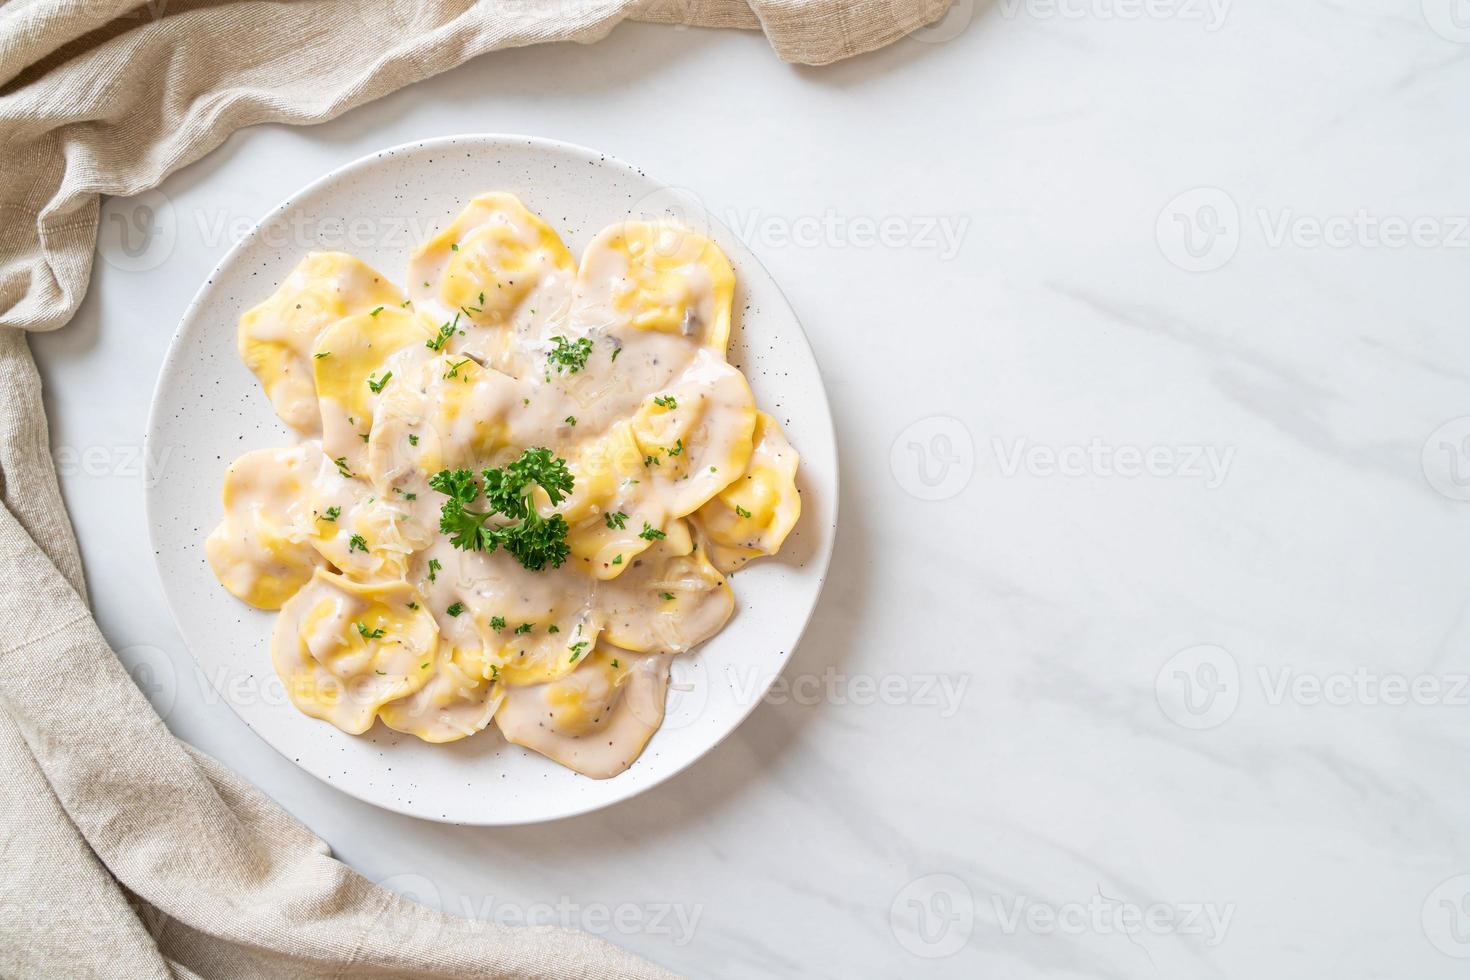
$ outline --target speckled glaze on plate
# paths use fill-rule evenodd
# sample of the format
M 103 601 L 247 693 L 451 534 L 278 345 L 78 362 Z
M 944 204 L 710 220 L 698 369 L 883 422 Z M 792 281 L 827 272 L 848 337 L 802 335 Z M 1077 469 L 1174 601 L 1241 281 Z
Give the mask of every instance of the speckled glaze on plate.
M 837 461 L 830 412 L 815 359 L 792 310 L 767 272 L 730 231 L 709 218 L 691 195 L 666 188 L 632 166 L 588 148 L 524 136 L 468 135 L 405 144 L 363 157 L 313 182 L 269 214 L 224 257 L 187 309 L 170 347 L 155 390 L 147 435 L 148 457 L 169 460 L 148 488 L 147 510 L 155 556 L 171 611 L 205 678 L 258 735 L 303 769 L 355 797 L 398 812 L 439 821 L 480 825 L 523 824 L 580 814 L 634 796 L 685 769 L 731 733 L 774 683 L 810 617 L 826 573 L 836 527 Z M 412 246 L 449 222 L 474 195 L 491 190 L 511 191 L 558 231 L 576 255 L 599 230 L 619 220 L 673 215 L 707 233 L 726 251 L 738 275 L 730 360 L 745 372 L 761 407 L 779 419 L 802 460 L 798 479 L 804 514 L 778 557 L 757 561 L 733 576 L 737 610 L 726 629 L 693 653 L 674 658 L 667 719 L 632 768 L 609 781 L 588 779 L 503 739 L 494 728 L 450 745 L 430 745 L 377 725 L 363 736 L 348 735 L 293 708 L 271 666 L 267 642 L 276 614 L 248 608 L 219 586 L 204 560 L 203 541 L 221 515 L 220 488 L 227 463 L 248 450 L 294 443 L 236 352 L 236 323 L 241 313 L 269 294 L 306 252 L 315 249 L 348 251 L 400 282 Z

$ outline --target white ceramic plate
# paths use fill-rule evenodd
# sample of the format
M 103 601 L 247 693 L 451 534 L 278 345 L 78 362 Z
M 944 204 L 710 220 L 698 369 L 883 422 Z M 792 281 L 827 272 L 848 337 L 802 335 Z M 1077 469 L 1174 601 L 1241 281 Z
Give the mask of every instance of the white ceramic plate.
M 768 273 L 729 230 L 708 219 L 692 194 L 668 189 L 622 161 L 586 148 L 529 137 L 474 135 L 410 143 L 367 156 L 324 176 L 278 207 L 226 255 L 191 303 L 171 343 L 152 402 L 146 458 L 168 460 L 147 493 L 150 531 L 167 602 L 206 679 L 257 734 L 300 767 L 355 797 L 404 814 L 464 824 L 499 825 L 541 821 L 583 813 L 632 796 L 680 772 L 727 736 L 761 699 L 788 659 L 815 606 L 832 551 L 837 495 L 837 464 L 830 412 L 817 366 L 796 317 Z M 205 561 L 202 542 L 221 516 L 220 486 L 227 463 L 248 450 L 293 443 L 236 351 L 236 324 L 241 312 L 268 296 L 309 249 L 347 250 L 400 281 L 412 245 L 449 222 L 474 195 L 491 190 L 511 191 L 557 230 L 576 255 L 602 227 L 629 218 L 672 214 L 710 234 L 731 258 L 738 280 L 730 360 L 746 372 L 761 407 L 778 418 L 802 459 L 799 478 L 804 514 L 778 557 L 756 562 L 732 576 L 738 610 L 725 630 L 697 651 L 674 658 L 667 720 L 629 771 L 606 781 L 590 780 L 502 739 L 494 727 L 458 743 L 435 746 L 378 726 L 357 737 L 302 714 L 291 705 L 269 662 L 268 639 L 276 614 L 249 609 L 217 584 Z

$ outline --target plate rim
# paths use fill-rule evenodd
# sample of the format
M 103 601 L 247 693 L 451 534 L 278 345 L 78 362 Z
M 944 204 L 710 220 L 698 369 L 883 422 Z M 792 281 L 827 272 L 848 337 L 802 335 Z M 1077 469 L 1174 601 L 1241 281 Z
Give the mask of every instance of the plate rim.
M 551 815 L 514 819 L 464 820 L 444 818 L 363 795 L 350 786 L 329 780 L 293 759 L 259 731 L 228 696 L 219 698 L 260 742 L 314 780 L 354 799 L 386 811 L 446 825 L 483 827 L 536 825 L 574 818 L 622 804 L 643 794 L 687 771 L 734 734 L 758 707 L 786 669 L 809 628 L 826 586 L 837 536 L 840 511 L 840 451 L 826 382 L 809 335 L 781 286 L 749 245 L 705 207 L 704 221 L 730 236 L 764 275 L 792 316 L 798 338 L 809 354 L 817 375 L 822 410 L 817 421 L 824 423 L 832 450 L 830 527 L 824 531 L 816 559 L 819 565 L 815 591 L 803 614 L 801 625 L 779 661 L 779 666 L 735 716 L 725 732 L 694 752 L 687 760 L 638 785 L 617 799 L 589 801 Z M 185 330 L 223 270 L 254 240 L 257 232 L 304 196 L 395 153 L 466 142 L 511 142 L 593 158 L 641 177 L 665 189 L 685 189 L 669 184 L 614 154 L 571 142 L 527 134 L 488 132 L 471 132 L 411 140 L 365 153 L 331 169 L 298 188 L 253 222 L 213 265 L 178 318 L 154 382 L 143 438 L 144 460 L 150 459 L 162 409 L 163 383 L 182 355 L 181 340 Z M 156 497 L 161 480 L 154 480 L 145 488 L 144 505 L 148 542 L 154 558 L 152 563 L 170 618 L 197 673 L 201 673 L 199 657 L 190 646 L 161 566 Z M 223 695 L 213 678 L 208 684 Z

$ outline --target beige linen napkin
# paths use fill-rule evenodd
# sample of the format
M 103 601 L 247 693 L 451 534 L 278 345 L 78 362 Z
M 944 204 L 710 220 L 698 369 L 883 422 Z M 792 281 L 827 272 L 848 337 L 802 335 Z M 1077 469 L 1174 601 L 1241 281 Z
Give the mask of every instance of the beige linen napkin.
M 331 857 L 326 845 L 245 781 L 171 736 L 123 669 L 89 613 L 78 548 L 58 490 L 37 374 L 23 331 L 57 329 L 71 319 L 88 285 L 101 194 L 137 194 L 212 149 L 236 128 L 264 121 L 314 123 L 494 49 L 556 40 L 595 41 L 627 18 L 707 26 L 763 28 L 782 59 L 818 65 L 880 46 L 944 14 L 949 0 L 414 0 L 148 0 L 12 0 L 0 3 L 0 503 L 0 955 L 4 977 L 656 977 L 665 972 L 597 939 L 558 929 L 517 929 L 441 915 L 375 886 Z

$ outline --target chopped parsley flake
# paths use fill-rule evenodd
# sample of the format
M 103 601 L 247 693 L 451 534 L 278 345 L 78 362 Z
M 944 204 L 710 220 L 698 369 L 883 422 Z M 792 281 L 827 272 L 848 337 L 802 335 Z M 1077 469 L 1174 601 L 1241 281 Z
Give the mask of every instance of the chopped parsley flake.
M 438 559 L 430 559 L 428 562 L 428 578 L 430 582 L 436 582 L 437 572 L 441 569 L 442 565 Z
M 320 520 L 331 521 L 335 521 L 340 517 L 341 509 L 339 506 L 331 506 L 319 518 Z
M 642 530 L 639 534 L 639 538 L 650 541 L 665 539 L 666 535 L 663 531 L 652 527 L 646 520 Z
M 367 381 L 369 388 L 375 393 L 381 393 L 384 387 L 393 376 L 391 370 L 385 374 L 381 380 L 377 380 L 370 375 Z
M 498 632 L 505 628 L 506 622 L 502 616 L 493 616 L 490 620 L 490 624 L 493 629 Z
M 521 635 L 529 633 L 534 629 L 533 625 L 529 623 L 522 623 L 513 631 L 517 635 Z
M 555 366 L 559 374 L 564 371 L 574 374 L 584 368 L 593 349 L 593 341 L 588 337 L 579 338 L 575 343 L 569 342 L 565 336 L 556 336 L 551 339 L 555 345 L 548 355 L 549 363 Z
M 620 511 L 605 514 L 605 520 L 606 526 L 610 529 L 623 529 L 628 515 Z
M 675 598 L 674 594 L 667 592 L 661 592 L 660 595 L 661 599 L 665 601 L 673 601 Z
M 457 312 L 453 321 L 442 324 L 436 337 L 426 341 L 426 347 L 435 351 L 441 351 L 447 341 L 456 332 L 459 315 Z
M 653 399 L 655 405 L 672 410 L 677 408 L 677 404 L 676 399 L 672 396 L 660 396 Z
M 385 636 L 385 630 L 380 627 L 374 628 L 370 630 L 364 623 L 358 622 L 354 624 L 360 635 L 365 639 L 377 639 Z
M 588 641 L 579 641 L 568 648 L 571 652 L 570 662 L 576 662 L 580 657 L 585 649 L 590 645 Z
M 349 540 L 349 551 L 355 550 L 359 550 L 364 553 L 368 553 L 368 548 L 363 537 L 359 534 L 352 534 Z
M 464 605 L 460 602 L 456 602 L 447 607 L 446 611 L 449 616 L 454 617 L 458 617 L 464 610 Z
M 749 519 L 752 517 L 752 513 L 737 504 L 735 510 L 738 516 L 742 518 Z

